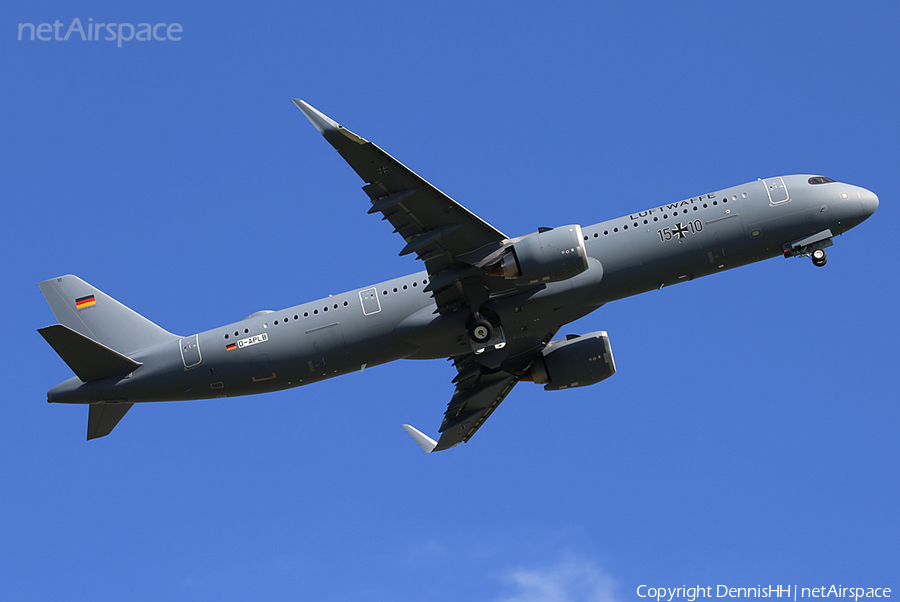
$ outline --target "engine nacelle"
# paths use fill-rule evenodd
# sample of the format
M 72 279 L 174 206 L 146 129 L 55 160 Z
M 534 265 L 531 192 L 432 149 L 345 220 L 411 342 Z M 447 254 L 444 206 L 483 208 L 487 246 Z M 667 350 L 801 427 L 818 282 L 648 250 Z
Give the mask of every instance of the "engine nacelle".
M 544 384 L 545 390 L 555 390 L 592 385 L 613 375 L 616 371 L 615 363 L 606 331 L 601 331 L 578 336 L 570 336 L 565 340 L 551 341 L 543 351 L 542 355 L 535 360 L 530 369 L 530 375 L 536 384 Z
M 491 274 L 530 283 L 566 280 L 587 270 L 588 264 L 582 229 L 579 225 L 570 225 L 541 231 L 522 237 L 505 248 L 500 258 L 491 268 Z

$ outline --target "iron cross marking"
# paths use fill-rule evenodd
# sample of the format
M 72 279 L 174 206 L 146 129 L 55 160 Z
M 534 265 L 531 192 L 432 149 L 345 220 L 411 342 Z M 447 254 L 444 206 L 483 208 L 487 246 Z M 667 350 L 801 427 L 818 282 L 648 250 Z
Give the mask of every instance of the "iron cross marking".
M 378 174 L 383 175 L 387 173 L 388 172 L 388 168 L 383 166 L 382 167 L 378 167 L 377 170 Z
M 672 230 L 672 235 L 676 235 L 680 238 L 685 238 L 689 230 L 680 222 L 675 224 L 675 226 Z

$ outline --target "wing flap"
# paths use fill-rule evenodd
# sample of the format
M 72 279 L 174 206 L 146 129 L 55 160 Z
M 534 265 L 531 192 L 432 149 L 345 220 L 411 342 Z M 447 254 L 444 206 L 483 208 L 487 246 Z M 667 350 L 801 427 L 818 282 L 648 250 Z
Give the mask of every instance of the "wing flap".
M 443 237 L 452 233 L 461 228 L 464 224 L 450 224 L 452 225 L 442 226 L 411 238 L 407 245 L 400 251 L 399 255 L 402 256 L 415 252 L 421 256 L 423 251 L 427 249 L 432 245 L 437 243 Z
M 406 190 L 384 197 L 377 201 L 373 201 L 373 206 L 368 210 L 367 214 L 372 214 L 380 212 L 384 212 L 407 199 L 418 191 L 418 189 L 414 189 L 410 190 Z

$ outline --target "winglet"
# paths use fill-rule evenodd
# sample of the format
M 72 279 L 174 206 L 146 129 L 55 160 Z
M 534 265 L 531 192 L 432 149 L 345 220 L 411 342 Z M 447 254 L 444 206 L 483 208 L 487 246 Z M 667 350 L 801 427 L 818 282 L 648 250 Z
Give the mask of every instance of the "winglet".
M 426 453 L 431 453 L 438 443 L 409 424 L 403 424 L 402 426 L 407 432 L 419 445 Z
M 348 130 L 301 99 L 292 99 L 296 105 L 323 136 L 334 145 L 341 140 L 340 138 L 334 139 L 334 134 L 341 134 L 347 138 L 359 144 L 365 144 L 367 141 Z

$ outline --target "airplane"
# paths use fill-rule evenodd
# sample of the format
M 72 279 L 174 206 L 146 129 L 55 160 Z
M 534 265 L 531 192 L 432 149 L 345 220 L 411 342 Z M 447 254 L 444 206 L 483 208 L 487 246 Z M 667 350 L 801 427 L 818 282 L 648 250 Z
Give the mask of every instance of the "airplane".
M 616 366 L 606 330 L 554 339 L 560 328 L 613 301 L 774 257 L 810 257 L 814 265 L 824 267 L 833 238 L 862 223 L 876 211 L 880 200 L 869 190 L 816 175 L 791 175 L 765 178 L 587 226 L 572 223 L 511 238 L 460 205 L 374 144 L 348 130 L 300 99 L 293 102 L 366 184 L 362 187 L 371 202 L 368 214 L 380 214 L 404 240 L 400 256 L 414 254 L 425 263 L 423 271 L 274 312 L 259 311 L 238 322 L 188 336 L 173 335 L 72 274 L 38 284 L 59 323 L 37 330 L 77 375 L 48 391 L 47 402 L 89 404 L 87 440 L 107 436 L 135 403 L 219 398 L 270 392 L 301 386 L 396 360 L 450 358 L 456 368 L 455 387 L 435 440 L 407 423 L 402 426 L 425 452 L 446 450 L 469 440 L 520 380 L 536 383 L 551 391 L 593 385 L 615 374 Z

